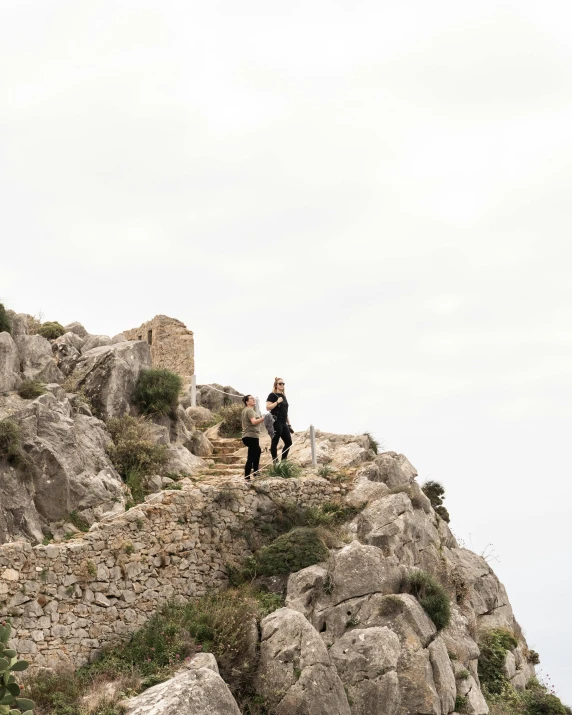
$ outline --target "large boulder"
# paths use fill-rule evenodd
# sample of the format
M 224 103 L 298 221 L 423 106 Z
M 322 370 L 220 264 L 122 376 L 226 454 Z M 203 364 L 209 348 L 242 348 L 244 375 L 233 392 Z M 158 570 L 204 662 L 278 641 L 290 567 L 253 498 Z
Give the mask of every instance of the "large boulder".
M 206 408 L 212 412 L 217 412 L 224 406 L 236 403 L 240 403 L 242 395 L 230 386 L 224 386 L 214 383 L 210 385 L 197 385 L 197 405 Z M 184 407 L 190 406 L 190 401 L 187 400 L 189 393 L 182 398 Z
M 46 383 L 62 382 L 64 378 L 63 374 L 58 368 L 54 359 L 50 342 L 40 335 L 18 335 L 16 339 L 20 360 L 21 369 L 24 379 L 37 380 Z
M 417 475 L 417 471 L 404 455 L 393 452 L 385 452 L 378 455 L 374 460 L 380 471 L 379 476 L 377 480 L 383 482 L 390 488 L 398 487 L 410 484 Z
M 191 475 L 200 470 L 206 467 L 206 463 L 200 458 L 191 453 L 187 448 L 179 444 L 170 444 L 167 449 L 168 460 L 164 471 L 184 475 Z
M 70 375 L 73 371 L 81 355 L 81 349 L 84 343 L 84 339 L 72 332 L 67 332 L 52 342 L 52 350 L 56 363 L 58 367 L 65 376 Z
M 204 433 L 198 430 L 192 433 L 188 447 L 193 454 L 202 458 L 206 458 L 211 456 L 213 452 L 213 445 L 204 434 Z
M 110 513 L 121 513 L 125 502 L 122 480 L 114 469 L 106 452 L 109 436 L 100 420 L 75 412 L 62 389 L 51 391 L 28 403 L 10 416 L 20 427 L 24 452 L 27 458 L 21 465 L 12 465 L 0 460 L 0 542 L 22 538 L 38 541 L 42 539 L 42 530 L 49 527 L 50 523 L 65 519 L 71 511 L 77 511 L 90 523 Z
M 17 388 L 21 381 L 19 374 L 19 358 L 18 349 L 11 335 L 7 332 L 0 332 L 0 392 L 8 392 Z
M 228 687 L 218 673 L 207 664 L 202 667 L 192 667 L 179 673 L 170 679 L 146 690 L 137 696 L 121 703 L 124 709 L 125 715 L 240 715 L 240 711 Z
M 141 371 L 152 367 L 149 344 L 142 341 L 136 341 L 98 347 L 83 353 L 75 369 L 74 376 L 78 390 L 82 390 L 90 401 L 98 415 L 106 419 L 120 416 L 124 414 L 135 414 L 135 410 L 131 403 L 131 397 L 138 377 Z
M 345 634 L 333 644 L 329 651 L 330 657 L 346 689 L 351 706 L 352 715 L 395 715 L 400 703 L 399 685 L 396 668 L 401 648 L 398 636 L 386 627 L 373 627 L 365 629 L 353 629 Z
M 255 679 L 256 690 L 264 698 L 275 715 L 352 715 L 343 684 L 330 660 L 327 649 L 317 632 L 301 613 L 287 608 L 281 608 L 268 616 L 261 622 L 261 638 L 259 667 Z
M 100 347 L 106 346 L 111 344 L 111 337 L 104 335 L 89 335 L 85 340 L 85 342 L 82 348 L 82 352 L 86 353 L 93 349 Z
M 75 334 L 84 339 L 88 337 L 89 333 L 81 323 L 75 321 L 63 327 L 67 332 L 71 332 Z

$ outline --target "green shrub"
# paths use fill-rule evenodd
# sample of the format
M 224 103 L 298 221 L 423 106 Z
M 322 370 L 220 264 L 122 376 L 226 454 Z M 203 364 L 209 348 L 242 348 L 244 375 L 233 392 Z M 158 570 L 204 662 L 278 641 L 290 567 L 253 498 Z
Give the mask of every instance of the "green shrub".
M 402 585 L 402 591 L 412 594 L 417 598 L 424 609 L 435 625 L 438 631 L 450 624 L 451 610 L 449 597 L 441 584 L 431 575 L 423 571 L 415 571 L 409 574 Z
M 516 647 L 518 643 L 513 634 L 504 629 L 492 629 L 481 634 L 479 641 L 480 654 L 478 662 L 478 672 L 480 681 L 484 691 L 490 694 L 501 695 L 509 683 L 502 672 L 507 652 Z
M 455 713 L 459 713 L 463 712 L 467 704 L 467 699 L 466 697 L 461 695 L 457 695 L 455 702 Z
M 526 715 L 569 715 L 569 710 L 554 693 L 549 692 L 547 688 L 537 680 L 535 678 L 527 684 L 527 689 L 522 695 L 522 699 L 524 703 Z
M 11 633 L 11 627 L 9 623 L 3 622 L 0 626 L 0 713 L 7 715 L 33 715 L 32 710 L 35 706 L 30 699 L 20 697 L 21 689 L 12 673 L 25 671 L 28 667 L 28 662 L 17 658 L 16 652 L 7 646 Z
M 107 450 L 112 462 L 117 470 L 125 480 L 134 472 L 143 475 L 151 474 L 161 469 L 167 461 L 167 447 L 163 445 L 158 445 L 154 443 L 150 426 L 144 419 L 126 415 L 109 420 L 106 425 L 113 442 L 108 446 Z
M 46 322 L 40 325 L 37 330 L 37 334 L 49 340 L 53 340 L 59 337 L 65 333 L 65 328 L 58 322 Z
M 44 383 L 34 380 L 27 379 L 23 381 L 18 391 L 19 396 L 24 399 L 34 399 L 40 396 L 46 392 Z
M 269 545 L 261 548 L 255 555 L 255 569 L 257 574 L 269 576 L 296 572 L 306 567 L 328 559 L 329 552 L 318 530 L 314 528 L 300 527 L 280 536 Z
M 239 437 L 242 433 L 242 412 L 244 408 L 244 404 L 234 404 L 221 408 L 219 414 L 222 419 L 219 431 L 219 435 L 227 437 Z
M 144 414 L 165 415 L 172 413 L 178 402 L 178 398 L 182 388 L 182 380 L 180 376 L 166 369 L 151 369 L 141 371 L 132 394 L 132 401 Z
M 20 427 L 17 423 L 9 419 L 0 420 L 0 459 L 4 459 L 14 466 L 21 468 L 31 468 L 32 464 L 30 459 L 23 449 L 22 437 Z
M 317 475 L 323 478 L 328 478 L 333 474 L 334 470 L 333 468 L 327 465 L 323 465 L 317 469 Z
M 283 460 L 279 462 L 275 460 L 264 469 L 264 475 L 267 477 L 298 478 L 302 473 L 302 468 L 298 465 L 289 460 Z
M 11 333 L 11 323 L 8 316 L 4 305 L 0 302 L 0 332 L 6 332 Z
M 82 516 L 74 509 L 68 516 L 68 521 L 74 525 L 78 529 L 83 532 L 89 531 L 90 526 L 87 520 Z
M 439 482 L 433 481 L 428 481 L 423 484 L 421 488 L 424 493 L 429 499 L 436 513 L 445 521 L 449 524 L 450 517 L 447 509 L 443 505 L 445 490 L 443 486 Z

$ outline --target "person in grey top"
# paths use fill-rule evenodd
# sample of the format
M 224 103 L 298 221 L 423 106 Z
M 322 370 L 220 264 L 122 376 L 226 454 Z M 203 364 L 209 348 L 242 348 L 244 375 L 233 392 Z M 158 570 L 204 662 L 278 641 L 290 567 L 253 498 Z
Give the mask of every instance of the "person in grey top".
M 248 453 L 245 468 L 245 479 L 249 481 L 252 473 L 256 473 L 259 468 L 261 450 L 259 443 L 261 425 L 265 418 L 255 411 L 255 398 L 251 395 L 244 395 L 243 400 L 245 407 L 242 412 L 242 441 L 248 449 Z

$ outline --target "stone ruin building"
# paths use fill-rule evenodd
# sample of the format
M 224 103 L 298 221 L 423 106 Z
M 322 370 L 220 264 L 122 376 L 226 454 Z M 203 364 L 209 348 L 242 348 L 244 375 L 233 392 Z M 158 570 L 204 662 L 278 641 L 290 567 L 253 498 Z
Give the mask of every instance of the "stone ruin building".
M 124 330 L 123 333 L 128 340 L 146 340 L 150 346 L 152 363 L 154 368 L 166 368 L 180 375 L 184 380 L 194 375 L 195 368 L 194 359 L 194 335 L 181 321 L 164 315 L 157 315 L 151 320 L 134 329 Z

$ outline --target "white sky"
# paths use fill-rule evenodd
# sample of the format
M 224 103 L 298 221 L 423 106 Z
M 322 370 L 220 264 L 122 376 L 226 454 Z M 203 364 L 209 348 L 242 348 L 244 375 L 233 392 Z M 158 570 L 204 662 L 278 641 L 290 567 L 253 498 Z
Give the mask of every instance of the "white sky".
M 492 542 L 493 566 L 507 587 L 516 615 L 562 698 L 572 703 L 572 625 L 567 604 L 572 587 L 569 526 L 572 492 L 568 445 L 572 410 L 570 193 L 572 186 L 572 8 L 568 2 L 514 2 L 294 0 L 284 5 L 260 0 L 189 2 L 169 0 L 0 0 L 0 296 L 9 307 L 66 323 L 77 318 L 93 333 L 114 334 L 162 312 L 181 319 L 195 332 L 198 381 L 218 381 L 265 397 L 276 373 L 286 378 L 294 425 L 343 432 L 370 430 L 388 448 L 404 452 L 426 477 L 445 483 L 454 532 L 479 553 Z

